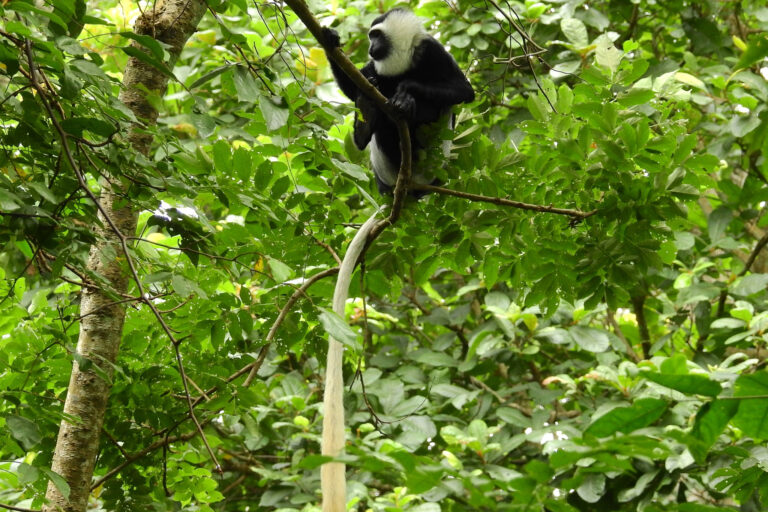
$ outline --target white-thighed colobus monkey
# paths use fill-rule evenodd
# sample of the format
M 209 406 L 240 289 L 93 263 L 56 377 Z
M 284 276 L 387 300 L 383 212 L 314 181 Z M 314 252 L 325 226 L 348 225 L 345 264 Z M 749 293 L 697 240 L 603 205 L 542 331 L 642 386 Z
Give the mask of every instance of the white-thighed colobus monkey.
M 425 31 L 422 20 L 409 11 L 397 7 L 374 20 L 368 34 L 370 41 L 369 53 L 371 60 L 360 71 L 405 118 L 409 125 L 414 162 L 413 180 L 424 182 L 418 164 L 418 152 L 424 149 L 425 141 L 419 137 L 420 128 L 442 120 L 452 128 L 452 106 L 473 101 L 475 96 L 472 87 L 453 58 L 440 43 Z M 401 161 L 397 126 L 367 98 L 331 59 L 331 67 L 339 87 L 356 105 L 362 115 L 355 118 L 354 141 L 360 150 L 370 144 L 371 165 L 381 194 L 391 193 L 396 181 Z M 326 27 L 324 44 L 330 47 L 340 46 L 339 35 L 333 30 Z
M 415 166 L 414 180 L 419 182 L 418 151 L 425 149 L 425 142 L 418 136 L 420 127 L 444 121 L 452 127 L 452 106 L 475 99 L 473 89 L 453 58 L 442 45 L 426 32 L 420 19 L 407 10 L 393 9 L 374 20 L 368 34 L 370 41 L 369 55 L 372 59 L 360 71 L 404 117 L 409 125 Z M 352 99 L 362 115 L 355 118 L 354 141 L 360 150 L 370 143 L 371 163 L 380 194 L 391 193 L 395 185 L 401 163 L 400 142 L 396 125 L 369 99 L 355 86 L 352 80 L 331 59 L 331 66 L 338 85 L 347 96 Z M 322 454 L 336 458 L 343 454 L 345 439 L 343 399 L 343 346 L 337 341 L 330 338 L 325 382 Z M 343 317 L 351 275 L 377 218 L 375 213 L 360 229 L 350 244 L 341 266 L 333 300 L 333 311 Z M 323 464 L 321 470 L 322 512 L 344 512 L 346 508 L 345 465 L 339 461 Z M 340 38 L 334 30 L 325 28 L 322 44 L 329 48 L 340 46 Z

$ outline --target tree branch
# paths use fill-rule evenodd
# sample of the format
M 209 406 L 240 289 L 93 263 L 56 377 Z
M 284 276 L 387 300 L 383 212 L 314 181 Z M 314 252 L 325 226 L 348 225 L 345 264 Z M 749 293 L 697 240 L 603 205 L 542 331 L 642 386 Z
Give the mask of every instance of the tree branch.
M 751 268 L 760 252 L 768 243 L 768 232 L 766 232 L 757 243 L 751 252 L 747 260 L 746 260 L 744 268 L 740 271 L 737 277 L 743 277 Z M 719 318 L 723 316 L 728 293 L 728 289 L 726 286 L 721 292 L 718 301 L 718 307 L 716 317 Z
M 650 335 L 644 312 L 645 295 L 634 295 L 631 299 L 640 334 L 642 351 L 643 351 L 643 359 L 649 359 L 650 357 L 651 344 Z
M 234 374 L 230 379 L 233 379 L 249 370 L 249 374 L 243 384 L 243 387 L 248 387 L 255 377 L 262 364 L 269 346 L 274 338 L 278 329 L 293 306 L 300 297 L 305 294 L 306 290 L 316 282 L 321 279 L 338 273 L 340 267 L 335 267 L 318 273 L 307 279 L 291 296 L 281 310 L 269 331 L 265 339 L 265 343 L 255 361 L 246 366 Z
M 198 435 L 199 431 L 196 429 L 185 434 L 173 437 L 165 437 L 153 443 L 136 453 L 127 457 L 124 461 L 110 470 L 103 476 L 95 481 L 90 487 L 92 492 L 105 482 L 117 474 L 126 467 L 145 456 L 158 449 L 176 442 L 183 441 L 187 441 Z M 210 422 L 212 418 L 203 421 L 203 425 Z
M 572 217 L 575 221 L 581 221 L 595 214 L 598 210 L 593 210 L 585 212 L 579 210 L 559 208 L 534 204 L 530 204 L 503 198 L 484 196 L 445 188 L 426 184 L 412 184 L 411 188 L 415 190 L 419 190 L 448 195 L 474 201 L 491 203 L 498 205 L 546 213 L 550 213 Z

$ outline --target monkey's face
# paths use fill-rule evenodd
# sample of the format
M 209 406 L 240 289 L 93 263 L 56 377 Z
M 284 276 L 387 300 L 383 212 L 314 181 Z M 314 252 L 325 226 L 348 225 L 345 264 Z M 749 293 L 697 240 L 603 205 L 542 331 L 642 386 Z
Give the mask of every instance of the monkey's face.
M 389 55 L 391 53 L 392 47 L 391 43 L 383 31 L 377 28 L 374 28 L 368 33 L 370 42 L 369 53 L 370 57 L 375 61 L 380 61 L 386 59 Z
M 370 42 L 369 54 L 374 63 L 377 73 L 384 76 L 396 76 L 405 72 L 413 65 L 412 61 L 415 49 L 427 35 L 420 18 L 407 10 L 396 8 L 380 16 L 373 21 L 368 35 Z

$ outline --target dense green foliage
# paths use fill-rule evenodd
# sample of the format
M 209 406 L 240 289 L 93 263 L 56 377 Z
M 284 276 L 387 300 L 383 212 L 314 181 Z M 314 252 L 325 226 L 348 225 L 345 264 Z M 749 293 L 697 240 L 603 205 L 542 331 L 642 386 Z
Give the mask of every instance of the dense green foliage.
M 449 189 L 595 213 L 583 220 L 434 194 L 407 204 L 400 219 L 374 242 L 354 280 L 348 316 L 355 333 L 346 360 L 349 496 L 361 510 L 679 511 L 764 510 L 768 503 L 768 371 L 764 370 L 768 321 L 768 261 L 757 243 L 768 232 L 768 10 L 761 1 L 568 1 L 492 3 L 427 0 L 412 6 L 467 71 L 478 98 L 458 115 L 453 162 L 438 173 Z M 273 3 L 216 1 L 175 67 L 167 96 L 152 99 L 161 110 L 150 160 L 127 148 L 123 136 L 133 117 L 116 99 L 132 39 L 146 46 L 142 57 L 167 70 L 162 46 L 130 33 L 137 6 L 107 2 L 10 0 L 0 6 L 0 503 L 40 508 L 79 331 L 79 285 L 103 283 L 85 270 L 97 212 L 67 160 L 51 114 L 67 134 L 66 141 L 91 190 L 98 193 L 99 177 L 109 177 L 142 214 L 129 255 L 180 346 L 193 400 L 209 389 L 195 410 L 225 471 L 219 476 L 190 418 L 172 344 L 147 306 L 123 296 L 128 312 L 95 475 L 97 479 L 154 443 L 157 447 L 104 479 L 92 501 L 104 510 L 318 510 L 321 375 L 328 332 L 340 329 L 328 315 L 334 278 L 319 279 L 290 309 L 251 385 L 230 377 L 257 357 L 280 311 L 304 279 L 333 267 L 355 229 L 381 202 L 363 156 L 349 143 L 353 112 L 332 81 L 323 51 L 290 10 Z M 353 63 L 366 61 L 365 26 L 392 2 L 311 2 L 320 23 L 337 28 Z M 546 52 L 527 60 L 509 20 L 517 20 Z M 43 69 L 50 114 L 29 82 L 30 57 Z M 163 447 L 162 439 L 187 436 Z

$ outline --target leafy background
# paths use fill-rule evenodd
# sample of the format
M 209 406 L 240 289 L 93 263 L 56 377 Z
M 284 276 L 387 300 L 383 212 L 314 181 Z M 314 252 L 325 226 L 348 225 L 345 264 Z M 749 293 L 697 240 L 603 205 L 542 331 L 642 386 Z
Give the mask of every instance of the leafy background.
M 460 112 L 451 165 L 437 171 L 449 189 L 595 213 L 582 221 L 437 194 L 407 204 L 400 220 L 377 239 L 354 278 L 348 318 L 357 337 L 346 359 L 349 499 L 360 510 L 528 510 L 759 511 L 768 505 L 768 373 L 765 369 L 768 267 L 765 257 L 768 129 L 768 9 L 760 1 L 653 1 L 447 2 L 430 0 L 410 4 L 468 73 L 479 98 Z M 102 510 L 318 510 L 321 378 L 328 331 L 339 329 L 327 316 L 334 278 L 317 279 L 295 302 L 269 341 L 267 336 L 290 297 L 309 278 L 334 268 L 355 228 L 381 204 L 362 155 L 350 144 L 353 110 L 334 85 L 324 53 L 291 10 L 273 2 L 215 2 L 177 63 L 166 96 L 151 98 L 161 111 L 150 159 L 131 151 L 122 138 L 134 117 L 117 99 L 131 41 L 139 41 L 153 65 L 167 67 L 162 46 L 130 32 L 139 7 L 127 2 L 63 0 L 48 4 L 16 0 L 2 3 L 0 32 L 0 502 L 39 509 L 51 474 L 50 464 L 77 340 L 80 282 L 105 283 L 84 270 L 97 212 L 63 155 L 63 146 L 31 85 L 22 40 L 29 40 L 79 164 L 94 192 L 104 177 L 123 187 L 126 200 L 142 213 L 130 251 L 143 285 L 177 337 L 199 418 L 224 471 L 218 475 L 190 419 L 173 347 L 150 310 L 136 299 L 136 282 L 123 300 L 128 311 L 96 468 L 92 505 Z M 353 63 L 366 61 L 365 28 L 393 2 L 316 2 L 308 4 L 322 24 L 336 28 Z M 263 353 L 266 357 L 253 381 L 231 377 Z M 524 27 L 544 52 L 522 42 L 512 23 Z

